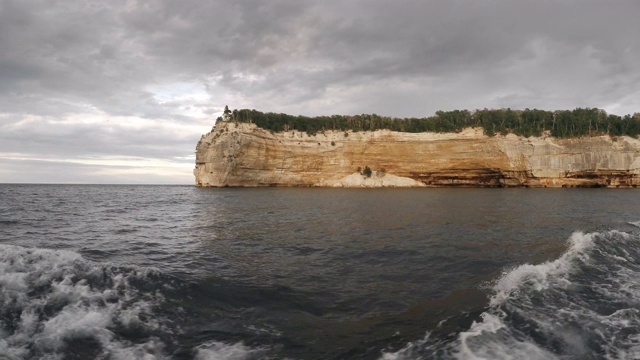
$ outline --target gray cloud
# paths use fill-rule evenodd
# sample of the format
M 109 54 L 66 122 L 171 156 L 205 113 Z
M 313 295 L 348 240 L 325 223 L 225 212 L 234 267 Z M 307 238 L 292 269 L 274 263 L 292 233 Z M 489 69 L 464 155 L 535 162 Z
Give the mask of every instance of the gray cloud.
M 84 1 L 0 0 L 0 153 L 20 154 L 26 158 L 103 156 L 173 159 L 190 155 L 201 133 L 207 132 L 225 103 L 233 107 L 314 115 L 319 114 L 374 112 L 394 116 L 426 116 L 440 109 L 497 107 L 558 109 L 582 106 L 599 107 L 621 114 L 639 111 L 640 43 L 639 3 L 634 1 L 605 2 L 592 0 L 540 1 L 487 0 L 394 1 L 382 0 L 315 1 L 295 0 L 257 1 L 153 1 L 120 0 L 105 2 Z M 185 174 L 175 176 L 182 183 Z

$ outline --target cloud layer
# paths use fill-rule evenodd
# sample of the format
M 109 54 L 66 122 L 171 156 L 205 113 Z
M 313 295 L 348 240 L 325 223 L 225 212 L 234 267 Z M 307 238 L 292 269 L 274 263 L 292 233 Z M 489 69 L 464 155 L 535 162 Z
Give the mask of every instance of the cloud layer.
M 512 107 L 517 108 L 568 109 L 579 107 L 599 107 L 620 115 L 640 111 L 640 40 L 639 3 L 634 1 L 471 1 L 364 0 L 330 1 L 281 0 L 269 1 L 134 1 L 0 0 L 0 182 L 95 182 L 192 183 L 193 151 L 200 134 L 208 131 L 224 106 L 309 115 L 371 113 L 395 116 L 428 116 L 439 110 Z

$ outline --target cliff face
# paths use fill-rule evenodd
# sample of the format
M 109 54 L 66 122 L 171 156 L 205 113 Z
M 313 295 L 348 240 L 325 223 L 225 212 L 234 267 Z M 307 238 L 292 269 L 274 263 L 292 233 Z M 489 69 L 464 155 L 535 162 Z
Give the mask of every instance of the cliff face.
M 380 130 L 372 132 L 337 132 L 331 131 L 310 136 L 300 132 L 273 133 L 247 123 L 219 122 L 210 133 L 203 136 L 197 146 L 195 176 L 197 186 L 323 186 L 368 187 L 391 186 L 413 187 L 424 186 L 525 187 L 635 187 L 640 184 L 640 140 L 627 137 L 612 139 L 608 136 L 561 139 L 549 137 L 526 138 L 513 135 L 488 137 L 479 129 L 466 129 L 460 133 L 403 133 Z M 358 174 L 366 165 L 372 170 L 371 178 Z

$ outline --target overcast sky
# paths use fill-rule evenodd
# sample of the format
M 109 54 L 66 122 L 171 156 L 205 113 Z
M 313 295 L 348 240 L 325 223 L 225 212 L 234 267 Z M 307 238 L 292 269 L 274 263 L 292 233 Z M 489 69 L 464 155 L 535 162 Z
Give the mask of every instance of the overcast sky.
M 200 135 L 209 131 L 224 107 L 312 115 L 375 113 L 390 116 L 429 116 L 438 110 L 493 108 L 572 109 L 576 107 L 596 107 L 621 115 L 640 111 L 640 1 L 515 1 L 483 1 L 325 0 L 321 1 L 287 0 L 142 1 L 0 0 L 0 182 L 193 184 L 194 150 Z

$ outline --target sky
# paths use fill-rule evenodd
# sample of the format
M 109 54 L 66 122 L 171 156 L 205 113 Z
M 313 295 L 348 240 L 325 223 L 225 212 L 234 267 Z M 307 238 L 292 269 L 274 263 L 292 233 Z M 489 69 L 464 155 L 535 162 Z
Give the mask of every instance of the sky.
M 358 114 L 367 113 L 398 117 L 427 117 L 439 110 L 499 108 L 552 110 L 594 106 L 619 115 L 640 113 L 640 1 L 539 0 L 424 0 L 163 0 L 94 0 L 0 0 L 0 183 L 70 183 L 193 184 L 194 150 L 201 135 L 208 132 L 225 107 L 304 115 Z

